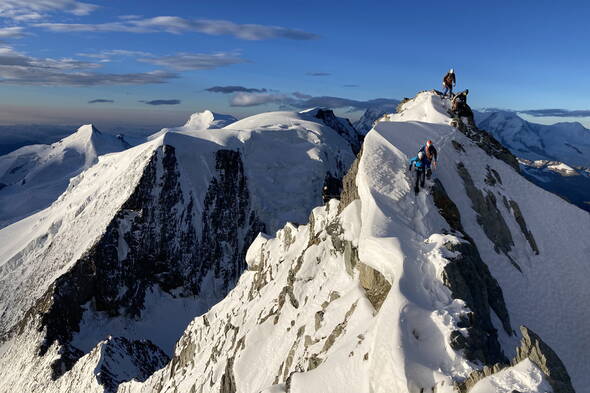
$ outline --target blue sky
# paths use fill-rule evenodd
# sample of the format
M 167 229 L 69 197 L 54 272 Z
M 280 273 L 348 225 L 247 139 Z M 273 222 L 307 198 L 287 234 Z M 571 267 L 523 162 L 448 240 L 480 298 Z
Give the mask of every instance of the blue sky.
M 183 122 L 189 113 L 206 109 L 242 116 L 269 110 L 304 107 L 308 103 L 338 106 L 339 112 L 355 117 L 376 98 L 401 99 L 424 89 L 439 88 L 442 75 L 452 66 L 456 71 L 459 89 L 470 88 L 470 104 L 475 107 L 496 107 L 520 110 L 545 109 L 587 110 L 587 88 L 590 84 L 587 18 L 590 4 L 583 2 L 515 1 L 508 2 L 440 1 L 405 2 L 379 1 L 220 1 L 90 0 L 0 0 L 0 85 L 3 101 L 0 111 L 0 123 L 49 123 L 76 124 L 80 122 L 175 125 Z M 586 112 L 570 113 L 563 110 L 556 119 L 587 121 Z

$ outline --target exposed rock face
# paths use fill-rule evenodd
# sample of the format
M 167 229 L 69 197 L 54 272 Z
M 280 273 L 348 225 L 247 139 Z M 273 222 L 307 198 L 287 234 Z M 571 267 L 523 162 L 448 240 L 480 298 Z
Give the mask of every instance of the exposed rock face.
M 359 263 L 358 266 L 360 283 L 367 293 L 367 297 L 377 312 L 379 311 L 391 288 L 391 285 L 380 272 L 363 263 Z
M 469 125 L 465 125 L 460 118 L 454 118 L 452 121 L 452 125 L 472 140 L 489 155 L 503 161 L 519 172 L 521 172 L 517 158 L 505 147 L 489 133 L 476 127 L 472 118 Z
M 357 157 L 352 164 L 351 167 L 342 180 L 342 192 L 340 198 L 339 210 L 341 211 L 351 203 L 355 200 L 359 199 L 358 190 L 356 184 L 356 177 L 358 173 L 358 168 L 362 155 L 362 149 L 357 153 Z
M 464 183 L 467 194 L 472 202 L 472 207 L 478 214 L 477 221 L 484 231 L 487 237 L 493 242 L 496 252 L 502 252 L 506 254 L 511 250 L 514 245 L 511 232 L 502 215 L 497 207 L 495 195 L 488 191 L 485 196 L 482 191 L 476 187 L 468 171 L 462 162 L 457 165 L 457 170 Z
M 501 349 L 498 339 L 497 332 L 491 321 L 491 309 L 499 316 L 505 330 L 509 335 L 513 335 L 508 314 L 500 286 L 490 273 L 488 268 L 482 260 L 476 247 L 470 240 L 457 245 L 449 243 L 445 245 L 450 251 L 460 253 L 454 258 L 449 258 L 450 262 L 444 267 L 443 280 L 452 292 L 452 297 L 464 300 L 472 313 L 463 327 L 467 328 L 468 334 L 465 339 L 456 336 L 451 342 L 454 349 L 458 350 L 463 349 L 467 359 L 473 361 L 478 360 L 487 365 L 492 365 L 496 363 L 507 363 L 507 359 Z
M 520 345 L 516 351 L 516 356 L 511 360 L 509 364 L 496 364 L 473 372 L 464 380 L 455 384 L 456 389 L 461 393 L 466 393 L 481 380 L 489 376 L 509 367 L 514 366 L 524 360 L 528 359 L 539 368 L 546 378 L 555 393 L 575 393 L 568 373 L 562 362 L 552 349 L 535 333 L 525 326 L 521 326 L 520 329 L 522 336 Z
M 205 207 L 202 218 L 203 226 L 201 238 L 196 253 L 201 271 L 207 271 L 210 261 L 219 261 L 214 267 L 215 277 L 222 278 L 225 288 L 231 288 L 245 269 L 245 257 L 247 249 L 258 233 L 265 230 L 264 225 L 258 218 L 250 206 L 247 182 L 239 152 L 228 150 L 218 150 L 216 154 L 216 168 L 218 175 L 212 180 L 204 202 Z
M 456 244 L 450 242 L 445 244 L 446 248 L 458 256 L 448 257 L 449 263 L 444 267 L 443 280 L 446 286 L 451 290 L 453 298 L 462 299 L 472 312 L 462 327 L 467 329 L 468 334 L 466 338 L 458 331 L 453 332 L 451 336 L 451 345 L 456 350 L 464 350 L 466 358 L 473 361 L 478 360 L 485 365 L 492 365 L 496 363 L 507 363 L 507 359 L 501 349 L 496 330 L 492 324 L 490 310 L 493 310 L 502 322 L 504 329 L 509 335 L 513 334 L 508 313 L 501 288 L 496 280 L 491 274 L 487 266 L 482 260 L 473 240 L 464 232 L 459 211 L 456 205 L 449 197 L 441 182 L 436 179 L 433 189 L 433 199 L 441 215 L 447 222 L 452 229 L 460 233 L 466 239 Z
M 539 251 L 537 244 L 533 235 L 531 231 L 529 230 L 523 215 L 518 204 L 514 200 L 509 200 L 504 197 L 503 200 L 505 205 L 507 209 L 511 210 L 515 219 L 519 226 L 523 234 L 527 240 L 532 250 L 538 255 Z
M 95 370 L 96 377 L 99 384 L 104 386 L 106 393 L 115 392 L 119 384 L 133 378 L 140 381 L 144 381 L 157 370 L 165 366 L 169 361 L 168 356 L 159 348 L 149 341 L 131 341 L 125 338 L 119 337 L 114 338 L 110 337 L 94 349 L 101 351 L 100 360 Z
M 217 287 L 207 289 L 222 295 L 232 287 L 245 267 L 244 259 L 247 247 L 264 226 L 250 207 L 247 184 L 239 152 L 219 149 L 216 153 L 216 174 L 212 179 L 204 201 L 201 237 L 197 237 L 195 226 L 194 200 L 191 193 L 182 189 L 174 148 L 165 145 L 155 152 L 136 189 L 113 220 L 102 237 L 69 271 L 59 278 L 38 306 L 44 308 L 40 328 L 45 330 L 45 340 L 40 348 L 40 355 L 44 355 L 53 342 L 57 341 L 62 347 L 62 357 L 53 364 L 53 377 L 57 378 L 70 368 L 84 353 L 70 344 L 73 334 L 78 331 L 86 303 L 91 302 L 94 311 L 101 311 L 112 317 L 122 315 L 132 318 L 140 318 L 147 289 L 155 285 L 166 291 L 172 291 L 181 296 L 199 296 L 203 279 L 211 270 Z
M 521 325 L 520 329 L 522 336 L 521 344 L 517 351 L 513 364 L 528 358 L 536 365 L 537 365 L 546 376 L 555 393 L 575 393 L 568 373 L 564 365 L 557 355 L 547 344 L 542 341 L 540 337 L 527 327 Z

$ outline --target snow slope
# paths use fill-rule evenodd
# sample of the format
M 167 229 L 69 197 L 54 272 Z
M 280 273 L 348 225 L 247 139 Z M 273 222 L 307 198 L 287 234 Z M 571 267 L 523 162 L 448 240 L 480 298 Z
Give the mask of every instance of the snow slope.
M 476 370 L 514 356 L 519 339 L 517 326 L 524 324 L 541 335 L 565 363 L 578 392 L 588 391 L 588 376 L 579 360 L 589 354 L 588 309 L 582 307 L 589 294 L 587 263 L 582 256 L 590 251 L 586 237 L 590 230 L 590 217 L 574 206 L 528 182 L 509 165 L 485 153 L 472 140 L 448 124 L 447 104 L 433 93 L 425 92 L 405 104 L 402 111 L 377 124 L 366 136 L 360 161 L 353 167 L 340 205 L 335 201 L 314 210 L 307 225 L 287 225 L 273 237 L 259 236 L 247 252 L 248 269 L 228 296 L 207 313 L 192 322 L 177 345 L 172 362 L 143 383 L 131 382 L 120 385 L 121 392 L 202 392 L 206 391 L 239 392 L 451 392 Z M 435 175 L 446 191 L 447 205 L 436 204 L 428 193 L 414 194 L 406 163 L 426 139 L 433 139 L 441 158 Z M 546 378 L 531 358 L 481 380 L 473 391 L 490 391 L 491 386 L 535 392 L 549 391 Z M 488 319 L 494 326 L 485 331 L 483 347 L 478 347 L 478 319 Z M 453 278 L 454 268 L 465 273 L 463 285 Z M 575 223 L 576 232 L 562 231 Z M 502 221 L 504 225 L 497 228 L 489 225 Z M 480 256 L 483 267 L 472 261 Z M 471 295 L 461 298 L 463 288 Z M 476 270 L 468 273 L 471 262 Z
M 111 135 L 101 133 L 93 125 L 84 125 L 71 135 L 51 145 L 32 145 L 23 147 L 6 155 L 0 157 L 0 224 L 1 228 L 48 206 L 66 189 L 69 179 L 98 162 L 98 156 L 124 150 L 130 146 L 125 140 Z
M 33 390 L 52 383 L 51 379 L 70 369 L 80 370 L 77 359 L 96 359 L 96 346 L 109 335 L 121 336 L 128 340 L 148 340 L 170 355 L 174 343 L 190 319 L 203 312 L 227 293 L 245 264 L 239 260 L 251 240 L 263 228 L 274 232 L 287 221 L 305 221 L 312 207 L 322 203 L 321 190 L 326 175 L 340 177 L 354 158 L 350 144 L 336 132 L 319 121 L 298 113 L 282 112 L 248 120 L 240 128 L 209 130 L 182 129 L 166 132 L 148 142 L 120 153 L 100 156 L 97 163 L 71 180 L 68 189 L 49 208 L 0 230 L 0 291 L 1 335 L 6 342 L 0 348 L 6 355 L 0 359 L 0 391 Z M 93 273 L 89 282 L 85 272 L 89 267 Z

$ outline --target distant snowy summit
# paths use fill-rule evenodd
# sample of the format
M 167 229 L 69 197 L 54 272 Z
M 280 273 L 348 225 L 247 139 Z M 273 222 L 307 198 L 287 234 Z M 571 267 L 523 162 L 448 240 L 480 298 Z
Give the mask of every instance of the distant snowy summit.
M 221 114 L 215 113 L 208 110 L 204 110 L 206 111 L 194 113 L 184 125 L 185 128 L 196 129 L 217 129 L 225 127 L 237 121 L 237 119 L 231 115 Z
M 191 115 L 187 122 L 182 126 L 169 128 L 165 128 L 147 137 L 147 139 L 152 140 L 168 132 L 172 132 L 195 131 L 213 129 L 221 129 L 237 121 L 235 117 L 225 114 L 219 114 L 205 109 L 203 112 L 197 112 Z
M 0 157 L 0 228 L 47 206 L 57 198 L 67 188 L 69 179 L 98 162 L 98 157 L 105 154 L 121 151 L 130 147 L 123 137 L 102 133 L 91 124 L 80 126 L 77 131 L 65 138 L 50 145 L 34 145 L 26 146 Z

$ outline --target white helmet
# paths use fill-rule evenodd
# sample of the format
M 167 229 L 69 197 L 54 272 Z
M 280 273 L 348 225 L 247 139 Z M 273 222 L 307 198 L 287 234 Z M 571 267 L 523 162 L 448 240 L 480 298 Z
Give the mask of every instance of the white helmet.
M 418 154 L 418 159 L 421 160 L 423 159 L 424 155 L 424 154 L 421 150 Z
M 450 74 L 454 74 L 454 70 L 452 67 L 449 72 Z

